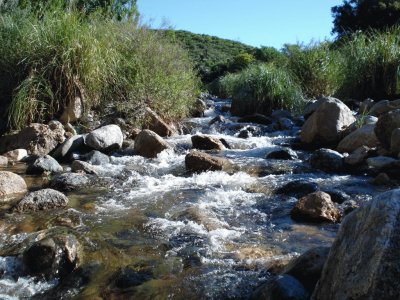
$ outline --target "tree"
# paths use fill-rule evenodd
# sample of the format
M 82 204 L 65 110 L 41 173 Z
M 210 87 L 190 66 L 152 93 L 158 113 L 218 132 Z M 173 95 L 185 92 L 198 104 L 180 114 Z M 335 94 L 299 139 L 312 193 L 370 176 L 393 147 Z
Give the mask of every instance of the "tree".
M 350 34 L 356 31 L 364 31 L 372 29 L 382 30 L 400 23 L 400 0 L 344 0 L 343 4 L 332 8 L 332 14 L 334 18 L 334 26 L 332 32 L 337 34 L 339 38 Z

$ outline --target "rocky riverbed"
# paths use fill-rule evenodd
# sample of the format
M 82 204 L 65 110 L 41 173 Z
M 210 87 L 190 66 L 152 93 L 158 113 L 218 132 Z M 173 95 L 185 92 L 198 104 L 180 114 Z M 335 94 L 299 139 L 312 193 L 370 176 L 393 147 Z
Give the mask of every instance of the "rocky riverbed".
M 230 100 L 207 100 L 203 116 L 184 120 L 177 129 L 161 120 L 149 109 L 151 123 L 143 131 L 130 128 L 120 119 L 83 135 L 75 135 L 55 120 L 48 125 L 34 124 L 14 136 L 3 137 L 0 141 L 1 156 L 0 189 L 0 299 L 70 299 L 78 296 L 84 299 L 240 299 L 263 297 L 270 299 L 309 299 L 320 275 L 343 218 L 348 214 L 368 219 L 368 214 L 356 208 L 368 206 L 373 198 L 397 186 L 398 154 L 396 109 L 381 111 L 378 117 L 360 118 L 343 103 L 334 98 L 325 98 L 308 106 L 304 117 L 295 117 L 286 111 L 276 111 L 270 116 L 254 115 L 241 118 L 229 115 Z M 325 291 L 334 292 L 320 281 L 314 297 L 324 299 Z M 387 239 L 399 234 L 397 225 L 388 225 L 393 233 Z M 394 193 L 390 198 L 398 202 L 389 209 L 395 213 L 399 201 Z M 333 279 L 329 270 L 324 270 L 322 278 Z M 337 240 L 334 245 L 337 253 L 342 253 Z M 344 293 L 333 299 L 345 299 L 348 294 Z M 329 256 L 330 270 L 336 265 Z M 296 298 L 289 298 L 288 291 L 295 293 Z M 393 131 L 389 136 L 382 126 Z M 345 277 L 339 269 L 335 274 Z M 340 232 L 341 239 L 348 234 Z M 298 271 L 313 269 L 310 273 Z M 390 242 L 399 244 L 394 237 Z

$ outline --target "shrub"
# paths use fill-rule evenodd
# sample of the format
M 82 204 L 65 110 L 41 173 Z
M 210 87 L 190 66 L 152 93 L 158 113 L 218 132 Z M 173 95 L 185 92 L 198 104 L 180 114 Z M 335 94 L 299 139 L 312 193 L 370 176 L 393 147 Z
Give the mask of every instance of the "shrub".
M 82 16 L 79 12 L 58 10 L 42 12 L 40 17 L 28 10 L 16 9 L 10 12 L 3 12 L 0 16 L 0 99 L 3 109 L 7 108 L 9 124 L 10 128 L 20 128 L 30 122 L 36 121 L 43 122 L 58 116 L 66 105 L 73 99 L 79 95 L 84 101 L 86 111 L 92 108 L 104 109 L 111 107 L 137 122 L 143 121 L 141 112 L 146 104 L 165 117 L 171 119 L 185 116 L 188 112 L 197 92 L 197 79 L 192 69 L 192 65 L 186 54 L 179 46 L 173 45 L 157 34 L 144 28 L 138 28 L 133 21 L 126 20 L 122 22 L 103 18 L 95 13 L 88 16 Z
M 298 111 L 302 103 L 302 96 L 301 89 L 286 71 L 270 64 L 260 64 L 258 65 L 253 65 L 239 73 L 235 74 L 229 74 L 219 80 L 220 93 L 232 96 L 233 100 L 232 107 L 232 112 L 237 115 L 244 115 L 254 113 L 270 114 L 273 109 L 286 109 Z

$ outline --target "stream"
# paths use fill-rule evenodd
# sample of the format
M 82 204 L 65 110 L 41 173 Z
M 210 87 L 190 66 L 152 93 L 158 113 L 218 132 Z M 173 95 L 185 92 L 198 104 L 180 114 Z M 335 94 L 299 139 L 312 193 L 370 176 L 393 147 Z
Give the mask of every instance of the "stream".
M 225 121 L 209 125 L 210 120 L 221 113 L 221 107 L 229 104 L 229 100 L 216 100 L 202 118 L 191 118 L 183 122 L 187 134 L 170 137 L 166 140 L 174 146 L 174 150 L 164 150 L 155 160 L 137 156 L 112 155 L 110 164 L 96 167 L 100 182 L 95 187 L 67 194 L 70 201 L 67 209 L 27 214 L 11 214 L 5 204 L 0 209 L 0 251 L 17 244 L 39 231 L 56 226 L 70 230 L 83 242 L 84 263 L 96 262 L 98 265 L 89 282 L 76 298 L 81 299 L 247 299 L 259 284 L 266 281 L 272 275 L 266 270 L 279 261 L 286 261 L 316 246 L 331 246 L 340 224 L 310 224 L 293 221 L 290 217 L 290 211 L 296 202 L 296 198 L 274 194 L 275 190 L 289 182 L 301 179 L 317 183 L 321 189 L 343 191 L 359 204 L 369 200 L 383 189 L 369 183 L 371 177 L 342 174 L 328 174 L 311 168 L 307 161 L 311 152 L 297 150 L 298 159 L 292 160 L 264 159 L 268 153 L 290 143 L 298 134 L 300 127 L 282 131 L 272 130 L 270 126 L 236 122 L 237 118 L 223 112 Z M 42 278 L 21 276 L 21 264 L 17 258 L 3 255 L 0 259 L 0 299 L 26 299 L 39 295 L 57 285 L 57 280 L 47 281 Z M 194 174 L 185 170 L 185 156 L 191 148 L 191 137 L 195 134 L 205 134 L 224 139 L 232 148 L 211 153 L 228 159 L 232 166 L 227 170 Z M 116 289 L 111 283 L 113 274 L 127 266 L 139 270 L 148 270 L 151 278 L 140 285 L 126 290 Z M 31 189 L 39 186 L 48 179 L 25 175 L 25 164 L 17 164 L 8 169 L 23 176 Z M 247 139 L 238 137 L 239 131 L 247 128 L 251 134 Z

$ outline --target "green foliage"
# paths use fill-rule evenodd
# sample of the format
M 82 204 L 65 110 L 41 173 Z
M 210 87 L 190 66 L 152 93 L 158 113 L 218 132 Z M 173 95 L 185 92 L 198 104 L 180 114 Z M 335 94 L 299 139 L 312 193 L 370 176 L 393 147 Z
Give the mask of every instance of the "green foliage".
M 228 69 L 230 72 L 234 72 L 242 70 L 247 67 L 252 63 L 256 60 L 255 59 L 253 55 L 248 53 L 242 53 L 237 55 L 230 60 L 228 64 Z
M 256 49 L 254 55 L 256 59 L 262 62 L 270 63 L 274 63 L 281 66 L 286 64 L 287 62 L 287 57 L 280 51 L 273 47 L 264 47 L 263 45 L 263 47 Z
M 332 31 L 333 33 L 337 33 L 339 37 L 345 36 L 357 31 L 365 31 L 371 29 L 375 29 L 382 30 L 400 23 L 400 1 L 396 0 L 345 0 L 342 5 L 339 5 L 332 8 L 332 12 L 334 19 L 334 27 Z
M 286 45 L 283 51 L 287 58 L 287 68 L 293 75 L 301 86 L 305 95 L 310 98 L 317 98 L 323 96 L 334 95 L 341 83 L 341 57 L 339 53 L 330 49 L 330 44 L 326 42 L 316 44 L 315 42 L 305 46 L 303 45 Z
M 341 71 L 344 76 L 344 81 L 338 95 L 341 97 L 350 97 L 358 99 L 363 99 L 370 97 L 379 99 L 386 98 L 394 98 L 398 96 L 400 91 L 399 79 L 400 55 L 400 28 L 396 28 L 383 32 L 374 31 L 369 33 L 360 33 L 355 35 L 344 43 L 340 50 L 342 56 L 345 60 Z
M 274 109 L 289 109 L 295 111 L 299 109 L 303 101 L 301 89 L 292 78 L 288 72 L 271 64 L 260 64 L 253 65 L 239 73 L 235 74 L 229 74 L 219 80 L 219 85 L 222 93 L 232 96 L 234 102 L 232 109 L 235 114 L 242 115 L 253 113 L 258 113 L 269 114 Z
M 170 43 L 161 36 L 144 28 L 138 28 L 133 21 L 118 22 L 104 18 L 100 15 L 84 16 L 75 10 L 68 12 L 61 10 L 47 11 L 39 18 L 28 10 L 17 9 L 0 15 L 0 98 L 2 113 L 7 109 L 10 127 L 19 128 L 32 121 L 45 121 L 58 116 L 66 105 L 77 96 L 84 100 L 86 110 L 96 106 L 99 110 L 113 106 L 122 114 L 138 122 L 142 121 L 142 113 L 144 106 L 149 105 L 166 118 L 179 118 L 186 115 L 197 92 L 197 80 L 186 53 L 179 47 Z

